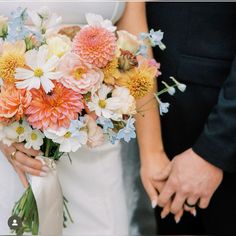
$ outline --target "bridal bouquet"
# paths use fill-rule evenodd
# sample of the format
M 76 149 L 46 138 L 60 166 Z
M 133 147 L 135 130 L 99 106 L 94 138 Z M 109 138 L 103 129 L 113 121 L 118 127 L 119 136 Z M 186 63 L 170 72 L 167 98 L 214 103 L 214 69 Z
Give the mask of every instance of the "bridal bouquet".
M 143 33 L 137 37 L 125 31 L 116 31 L 116 27 L 108 20 L 104 20 L 100 15 L 86 14 L 88 24 L 82 27 L 76 26 L 68 28 L 60 28 L 61 18 L 44 7 L 37 11 L 30 11 L 19 8 L 13 12 L 10 19 L 0 16 L 0 76 L 1 80 L 0 103 L 0 141 L 7 145 L 17 142 L 24 143 L 25 147 L 41 150 L 42 156 L 38 157 L 44 164 L 51 168 L 51 175 L 44 178 L 29 176 L 30 186 L 16 204 L 13 210 L 13 215 L 18 215 L 22 220 L 24 226 L 15 233 L 31 232 L 34 236 L 38 233 L 43 221 L 50 225 L 50 214 L 47 207 L 52 211 L 65 206 L 64 223 L 69 215 L 66 204 L 66 199 L 58 195 L 54 207 L 47 202 L 48 191 L 61 192 L 56 173 L 55 163 L 63 154 L 73 152 L 84 146 L 95 147 L 106 141 L 114 143 L 118 140 L 123 139 L 127 142 L 136 137 L 134 124 L 135 120 L 134 115 L 138 112 L 135 101 L 143 97 L 152 91 L 155 77 L 159 75 L 159 64 L 154 60 L 147 60 L 146 55 L 148 46 L 158 46 L 162 49 L 166 48 L 161 41 L 163 36 L 162 31 Z M 181 90 L 185 89 L 184 85 L 178 83 L 173 77 L 174 83 L 173 87 L 165 84 L 166 88 L 161 93 L 165 92 L 174 93 L 174 87 L 178 86 Z M 166 112 L 169 105 L 160 101 L 159 94 L 154 94 L 160 105 L 161 114 Z M 63 226 L 63 216 L 53 215 L 59 223 Z

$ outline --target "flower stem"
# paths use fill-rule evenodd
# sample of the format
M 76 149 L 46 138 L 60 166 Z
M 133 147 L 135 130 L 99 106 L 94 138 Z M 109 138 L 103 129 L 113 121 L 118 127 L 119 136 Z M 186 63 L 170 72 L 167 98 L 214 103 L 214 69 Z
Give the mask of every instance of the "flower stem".
M 51 141 L 52 140 L 48 139 L 46 141 L 46 146 L 45 157 L 49 157 L 50 151 Z

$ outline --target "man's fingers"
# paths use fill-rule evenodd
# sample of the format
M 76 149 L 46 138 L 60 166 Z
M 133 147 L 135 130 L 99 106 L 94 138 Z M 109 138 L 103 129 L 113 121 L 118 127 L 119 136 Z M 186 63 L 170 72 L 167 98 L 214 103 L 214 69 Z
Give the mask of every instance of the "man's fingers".
M 169 201 L 171 201 L 171 197 L 174 195 L 175 191 L 172 185 L 171 185 L 169 180 L 168 180 L 165 185 L 162 191 L 159 196 L 158 203 L 158 204 L 160 207 L 164 207 L 168 202 Z
M 170 212 L 171 205 L 171 201 L 169 201 L 164 207 L 161 213 L 161 218 L 164 219 Z
M 188 203 L 190 205 L 197 205 L 198 203 L 199 197 L 197 196 L 191 196 L 187 198 L 186 203 Z M 186 204 L 184 206 L 185 211 L 187 211 L 191 213 L 195 216 L 196 216 L 196 211 L 195 207 L 191 207 Z
M 175 215 L 183 209 L 184 203 L 186 199 L 186 196 L 177 192 L 172 202 L 171 207 L 171 212 Z
M 170 162 L 166 167 L 164 170 L 159 173 L 156 174 L 153 178 L 154 181 L 162 181 L 166 180 L 169 176 L 172 168 L 172 163 Z
M 182 209 L 175 215 L 174 219 L 175 218 L 176 223 L 177 225 L 180 221 L 184 213 L 184 210 Z
M 29 149 L 25 148 L 24 144 L 22 143 L 15 143 L 13 144 L 15 148 L 21 152 L 22 152 L 28 155 L 28 156 L 32 156 L 34 157 L 39 155 L 40 153 L 40 151 L 32 149 L 33 148 Z
M 211 198 L 211 196 L 209 197 L 204 197 L 200 198 L 199 207 L 203 209 L 206 209 L 208 206 L 210 202 Z
M 36 170 L 42 170 L 43 165 L 41 161 L 34 159 L 29 157 L 23 153 L 19 151 L 17 151 L 15 155 L 15 160 L 21 164 L 28 167 L 32 168 Z

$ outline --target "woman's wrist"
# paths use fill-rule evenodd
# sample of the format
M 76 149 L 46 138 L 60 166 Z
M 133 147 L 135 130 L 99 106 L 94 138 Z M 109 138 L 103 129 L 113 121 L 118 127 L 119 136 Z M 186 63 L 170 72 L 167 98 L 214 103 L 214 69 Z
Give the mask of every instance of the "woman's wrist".
M 164 162 L 169 162 L 169 160 L 164 150 L 165 149 L 162 149 L 158 150 L 154 152 L 148 152 L 142 153 L 140 154 L 141 160 L 141 165 L 144 165 L 155 162 L 155 163 L 159 162 L 163 163 Z

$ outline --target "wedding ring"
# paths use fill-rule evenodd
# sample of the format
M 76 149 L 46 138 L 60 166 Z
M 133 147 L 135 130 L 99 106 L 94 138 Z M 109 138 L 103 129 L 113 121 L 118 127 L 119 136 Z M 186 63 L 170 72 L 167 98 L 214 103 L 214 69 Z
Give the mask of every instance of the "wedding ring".
M 193 204 L 189 204 L 187 200 L 185 201 L 185 205 L 189 207 L 189 208 L 193 208 L 196 207 L 197 203 Z
M 15 151 L 11 153 L 10 158 L 13 162 L 14 161 L 16 157 L 15 155 L 16 155 L 17 150 L 15 150 Z

